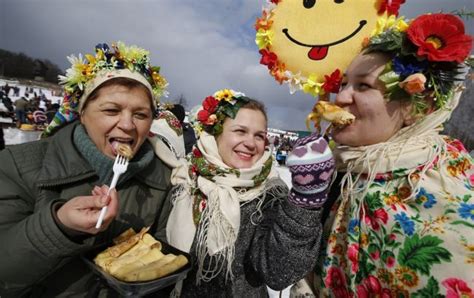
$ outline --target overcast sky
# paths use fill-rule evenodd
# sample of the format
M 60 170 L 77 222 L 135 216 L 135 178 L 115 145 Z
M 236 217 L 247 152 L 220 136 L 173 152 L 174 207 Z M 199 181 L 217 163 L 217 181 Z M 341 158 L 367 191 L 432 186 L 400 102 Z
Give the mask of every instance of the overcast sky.
M 172 101 L 182 94 L 188 102 L 188 109 L 200 103 L 204 97 L 218 89 L 229 88 L 242 91 L 247 95 L 265 102 L 269 115 L 270 127 L 284 129 L 305 130 L 304 119 L 314 103 L 314 98 L 301 92 L 290 96 L 287 85 L 280 86 L 268 73 L 266 67 L 259 64 L 260 56 L 254 41 L 255 35 L 253 25 L 266 1 L 260 0 L 71 0 L 0 0 L 0 48 L 15 52 L 22 52 L 34 58 L 47 59 L 64 69 L 69 67 L 66 56 L 81 53 L 93 53 L 96 43 L 121 40 L 128 44 L 136 44 L 150 51 L 152 63 L 162 67 L 162 74 L 168 79 L 170 96 L 163 101 Z M 474 0 L 407 0 L 400 13 L 411 18 L 423 13 L 440 11 L 449 12 L 462 9 L 474 11 Z M 474 23 L 472 19 L 466 23 L 469 34 L 474 34 Z

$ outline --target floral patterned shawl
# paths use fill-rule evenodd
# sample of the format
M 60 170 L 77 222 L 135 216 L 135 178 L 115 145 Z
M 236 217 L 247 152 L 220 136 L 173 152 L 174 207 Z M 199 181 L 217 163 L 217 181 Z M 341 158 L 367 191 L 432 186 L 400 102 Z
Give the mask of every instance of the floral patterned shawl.
M 425 117 L 422 121 L 401 130 L 386 143 L 360 148 L 340 147 L 334 152 L 343 166 L 338 169 L 347 171 L 342 180 L 341 194 L 333 206 L 325 228 L 325 246 L 316 277 L 316 288 L 322 297 L 461 297 L 474 297 L 474 183 L 474 162 L 461 143 L 438 134 L 440 125 L 449 117 L 460 97 L 459 91 L 447 107 Z

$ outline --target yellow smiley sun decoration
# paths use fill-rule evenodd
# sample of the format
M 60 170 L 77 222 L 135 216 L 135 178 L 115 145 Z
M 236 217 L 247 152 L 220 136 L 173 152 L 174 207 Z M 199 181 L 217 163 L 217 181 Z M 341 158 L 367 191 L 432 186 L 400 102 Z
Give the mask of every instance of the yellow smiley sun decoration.
M 406 0 L 271 0 L 263 9 L 262 16 L 255 22 L 256 34 L 256 40 L 261 56 L 260 63 L 267 66 L 271 75 L 281 84 L 285 83 L 289 84 L 290 93 L 301 90 L 314 96 L 328 98 L 329 93 L 337 93 L 342 79 L 342 74 L 352 60 L 361 50 L 364 42 L 391 18 L 396 16 L 401 5 Z

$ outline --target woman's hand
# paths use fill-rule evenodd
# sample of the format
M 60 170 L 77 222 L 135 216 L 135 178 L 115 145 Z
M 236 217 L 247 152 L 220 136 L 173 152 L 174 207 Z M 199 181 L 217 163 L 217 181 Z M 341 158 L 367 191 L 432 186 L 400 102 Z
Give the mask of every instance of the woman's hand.
M 65 226 L 71 229 L 91 234 L 96 234 L 101 231 L 107 229 L 108 226 L 118 213 L 118 195 L 115 189 L 112 189 L 108 197 L 107 195 L 108 187 L 104 185 L 101 187 L 96 186 L 93 190 L 91 196 L 81 196 L 75 197 L 67 202 L 58 209 L 57 216 L 60 222 Z M 102 207 L 108 205 L 107 211 L 100 229 L 95 228 Z
M 326 140 L 315 133 L 310 136 L 298 139 L 288 157 L 286 164 L 290 170 L 292 178 L 292 188 L 288 198 L 290 202 L 298 206 L 306 208 L 320 208 L 326 200 L 330 184 L 335 168 L 335 160 Z

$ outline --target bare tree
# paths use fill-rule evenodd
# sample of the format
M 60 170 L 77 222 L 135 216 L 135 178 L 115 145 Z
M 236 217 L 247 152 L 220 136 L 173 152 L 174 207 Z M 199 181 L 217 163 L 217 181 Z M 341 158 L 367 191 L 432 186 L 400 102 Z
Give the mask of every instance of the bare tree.
M 184 94 L 181 93 L 180 95 L 175 98 L 174 102 L 177 104 L 178 104 L 182 105 L 185 109 L 187 108 L 187 104 L 188 104 L 187 100 L 184 95 Z

